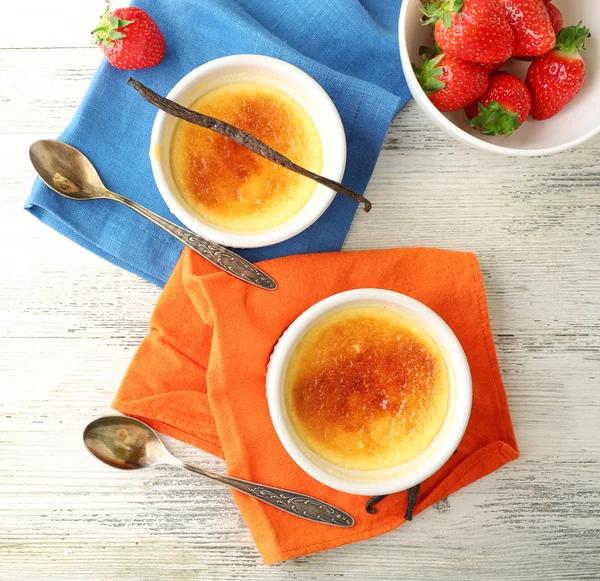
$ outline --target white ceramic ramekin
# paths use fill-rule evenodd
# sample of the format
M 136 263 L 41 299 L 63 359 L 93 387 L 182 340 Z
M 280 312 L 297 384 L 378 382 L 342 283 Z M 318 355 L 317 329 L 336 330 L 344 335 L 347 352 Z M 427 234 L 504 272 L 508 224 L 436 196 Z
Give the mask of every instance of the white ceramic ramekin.
M 600 95 L 600 75 L 597 70 L 600 65 L 600 43 L 597 36 L 600 31 L 600 9 L 592 0 L 554 0 L 554 4 L 562 11 L 567 26 L 576 25 L 581 19 L 593 33 L 587 44 L 587 49 L 582 53 L 588 73 L 585 85 L 578 96 L 556 116 L 546 121 L 536 121 L 530 118 L 510 138 L 485 136 L 466 124 L 464 112 L 442 113 L 436 109 L 420 86 L 411 66 L 411 61 L 420 67 L 419 46 L 432 44 L 429 27 L 420 25 L 419 0 L 403 0 L 400 13 L 399 28 L 399 40 L 401 60 L 407 82 L 414 98 L 426 115 L 442 130 L 451 136 L 468 145 L 491 152 L 512 156 L 536 156 L 549 155 L 573 148 L 588 140 L 600 132 L 600 109 L 598 102 Z M 501 69 L 513 74 L 524 80 L 529 63 L 511 59 L 507 65 Z
M 357 289 L 337 294 L 314 305 L 297 318 L 283 334 L 274 348 L 267 370 L 266 385 L 269 410 L 278 437 L 293 460 L 313 478 L 337 490 L 358 495 L 383 495 L 405 490 L 424 481 L 444 465 L 457 448 L 464 434 L 470 416 L 472 397 L 471 375 L 466 357 L 460 344 L 453 332 L 439 316 L 425 305 L 407 296 L 391 291 L 376 289 Z M 443 352 L 450 372 L 451 382 L 449 410 L 441 429 L 428 448 L 415 458 L 400 466 L 379 470 L 348 470 L 329 463 L 310 450 L 297 435 L 289 419 L 285 404 L 284 391 L 284 379 L 289 359 L 297 344 L 316 321 L 338 310 L 359 305 L 375 305 L 396 310 L 416 322 L 434 338 Z
M 202 95 L 215 88 L 233 82 L 258 82 L 276 86 L 287 93 L 299 102 L 313 119 L 321 139 L 323 150 L 323 164 L 321 174 L 340 183 L 344 174 L 346 162 L 346 141 L 343 125 L 336 107 L 322 87 L 311 77 L 298 68 L 288 63 L 274 58 L 258 55 L 234 55 L 213 60 L 192 71 L 177 83 L 167 97 L 185 106 L 189 106 Z M 222 229 L 203 219 L 191 209 L 177 190 L 171 172 L 169 156 L 171 138 L 178 119 L 159 110 L 152 130 L 150 153 L 152 169 L 158 189 L 172 213 L 193 231 L 206 238 L 223 245 L 244 248 L 267 246 L 289 239 L 307 228 L 319 218 L 331 203 L 335 195 L 333 191 L 318 184 L 312 196 L 299 213 L 281 225 L 267 230 L 245 233 Z

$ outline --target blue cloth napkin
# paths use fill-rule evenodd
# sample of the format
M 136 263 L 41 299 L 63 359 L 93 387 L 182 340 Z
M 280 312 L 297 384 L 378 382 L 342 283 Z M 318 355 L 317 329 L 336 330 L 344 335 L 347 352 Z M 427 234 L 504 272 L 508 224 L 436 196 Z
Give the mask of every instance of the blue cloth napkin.
M 166 94 L 184 75 L 205 62 L 226 55 L 246 53 L 269 55 L 295 64 L 316 79 L 328 93 L 338 108 L 344 124 L 348 145 L 347 168 L 343 183 L 360 192 L 364 192 L 377 160 L 386 131 L 394 115 L 411 98 L 400 65 L 397 34 L 400 0 L 135 0 L 133 4 L 146 10 L 156 21 L 165 37 L 167 49 L 164 60 L 157 67 L 134 72 L 132 76 L 161 94 Z M 150 135 L 157 110 L 143 100 L 126 82 L 132 73 L 118 70 L 103 61 L 81 105 L 60 139 L 77 147 L 91 159 L 108 188 L 129 197 L 170 220 L 177 221 L 161 198 L 153 179 L 148 154 Z M 163 231 L 129 209 L 109 200 L 80 202 L 61 198 L 36 179 L 25 208 L 44 223 L 98 255 L 159 285 L 165 284 L 182 250 L 182 245 Z M 357 207 L 355 203 L 339 194 L 324 215 L 310 228 L 288 241 L 264 248 L 241 251 L 244 256 L 253 261 L 293 254 L 339 250 L 349 229 Z M 370 197 L 377 205 L 377 192 Z

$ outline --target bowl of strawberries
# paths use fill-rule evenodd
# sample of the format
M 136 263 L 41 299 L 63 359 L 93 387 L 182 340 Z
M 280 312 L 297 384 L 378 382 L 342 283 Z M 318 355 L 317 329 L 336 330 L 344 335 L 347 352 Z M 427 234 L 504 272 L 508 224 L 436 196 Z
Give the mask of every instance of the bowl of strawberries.
M 600 43 L 591 36 L 591 31 L 600 31 L 600 9 L 590 6 L 596 2 L 587 0 L 404 0 L 401 8 L 399 31 L 401 60 L 406 78 L 414 98 L 430 119 L 448 134 L 471 146 L 511 156 L 532 156 L 549 155 L 573 148 L 600 132 L 600 76 L 596 70 L 600 63 Z

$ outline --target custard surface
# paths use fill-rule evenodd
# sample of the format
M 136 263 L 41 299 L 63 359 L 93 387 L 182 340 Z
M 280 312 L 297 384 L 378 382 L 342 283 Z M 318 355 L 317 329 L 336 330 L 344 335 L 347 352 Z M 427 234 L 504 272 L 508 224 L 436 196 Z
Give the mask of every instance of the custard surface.
M 264 230 L 280 225 L 298 213 L 313 194 L 316 184 L 311 180 L 290 171 L 254 153 L 230 139 L 209 130 L 185 121 L 179 121 L 175 127 L 170 147 L 170 160 L 171 170 L 177 189 L 188 204 L 200 217 L 220 228 L 241 232 L 248 232 Z M 316 173 L 320 173 L 322 168 L 322 145 L 318 131 L 311 117 L 297 101 L 282 90 L 272 85 L 254 82 L 233 82 L 207 92 L 192 104 L 191 109 L 225 121 L 253 135 L 298 164 Z
M 302 338 L 291 355 L 286 371 L 284 389 L 286 409 L 291 422 L 300 439 L 316 454 L 335 465 L 348 469 L 367 470 L 383 469 L 407 462 L 427 448 L 441 428 L 448 411 L 450 395 L 449 372 L 442 352 L 431 336 L 418 325 L 393 309 L 375 306 L 358 306 L 337 311 L 318 321 Z

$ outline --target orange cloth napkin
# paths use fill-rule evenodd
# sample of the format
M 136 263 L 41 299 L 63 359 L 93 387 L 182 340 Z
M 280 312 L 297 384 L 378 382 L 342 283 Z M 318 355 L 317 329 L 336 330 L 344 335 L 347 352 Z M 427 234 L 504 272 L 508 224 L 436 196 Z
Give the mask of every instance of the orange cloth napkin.
M 231 475 L 316 496 L 351 513 L 357 521 L 349 530 L 326 526 L 299 519 L 233 490 L 234 498 L 265 562 L 269 564 L 382 534 L 403 524 L 408 493 L 396 493 L 380 503 L 374 516 L 364 511 L 367 498 L 338 492 L 312 479 L 293 462 L 281 445 L 270 420 L 265 391 L 265 371 L 273 347 L 282 332 L 308 307 L 335 293 L 357 288 L 374 287 L 397 291 L 417 299 L 436 311 L 452 328 L 466 352 L 473 378 L 473 406 L 469 426 L 457 452 L 435 475 L 422 483 L 415 514 L 455 491 L 501 467 L 519 455 L 493 343 L 481 273 L 474 254 L 419 248 L 291 256 L 261 263 L 261 267 L 278 281 L 279 289 L 273 292 L 257 289 L 221 272 L 189 250 L 185 250 L 162 294 L 152 317 L 150 331 L 137 351 L 112 405 L 116 410 L 142 419 L 159 431 L 199 447 L 226 460 L 227 470 Z

